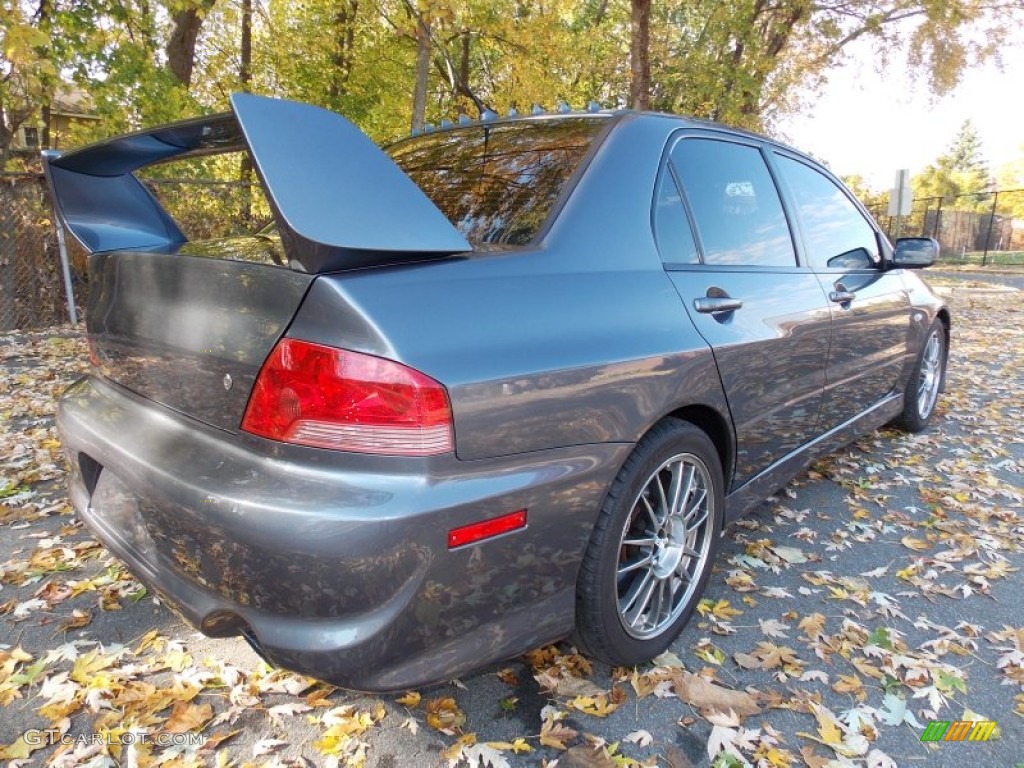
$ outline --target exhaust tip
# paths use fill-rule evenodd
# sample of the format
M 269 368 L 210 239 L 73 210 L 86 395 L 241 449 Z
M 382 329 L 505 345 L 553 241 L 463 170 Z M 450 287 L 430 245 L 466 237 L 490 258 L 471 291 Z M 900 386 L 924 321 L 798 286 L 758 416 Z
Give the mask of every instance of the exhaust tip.
M 239 616 L 233 612 L 220 610 L 210 613 L 202 620 L 200 628 L 204 635 L 216 638 L 223 638 L 235 636 L 242 634 L 248 629 L 246 622 Z

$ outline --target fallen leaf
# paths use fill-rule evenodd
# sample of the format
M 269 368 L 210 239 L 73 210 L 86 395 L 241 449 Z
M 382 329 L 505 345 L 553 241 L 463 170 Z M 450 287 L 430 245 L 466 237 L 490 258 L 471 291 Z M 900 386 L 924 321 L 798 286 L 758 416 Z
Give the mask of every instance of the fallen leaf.
M 710 682 L 700 676 L 681 670 L 672 670 L 672 678 L 675 692 L 678 697 L 696 708 L 703 714 L 711 712 L 734 712 L 741 717 L 759 713 L 761 709 L 752 695 L 745 692 L 728 689 Z

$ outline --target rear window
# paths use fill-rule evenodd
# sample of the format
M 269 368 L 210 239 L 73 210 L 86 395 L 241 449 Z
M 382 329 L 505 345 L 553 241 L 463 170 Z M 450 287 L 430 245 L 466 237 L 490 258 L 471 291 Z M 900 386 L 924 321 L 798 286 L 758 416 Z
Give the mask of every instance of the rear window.
M 475 245 L 521 245 L 529 243 L 542 227 L 564 187 L 597 135 L 607 123 L 607 117 L 583 117 L 570 119 L 530 120 L 439 132 L 404 141 L 385 149 L 395 161 L 418 185 L 456 227 Z

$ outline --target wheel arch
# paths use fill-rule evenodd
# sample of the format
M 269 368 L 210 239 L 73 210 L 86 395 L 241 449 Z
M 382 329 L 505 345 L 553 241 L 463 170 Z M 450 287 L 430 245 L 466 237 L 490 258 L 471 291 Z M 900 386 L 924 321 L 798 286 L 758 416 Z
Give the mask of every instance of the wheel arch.
M 702 404 L 692 404 L 680 407 L 665 415 L 657 424 L 668 418 L 674 418 L 689 422 L 703 431 L 711 440 L 715 447 L 721 463 L 723 473 L 724 491 L 727 495 L 731 489 L 731 483 L 735 453 L 735 439 L 729 420 L 715 408 Z
M 942 369 L 940 385 L 940 392 L 946 391 L 947 377 L 947 369 L 950 350 L 951 332 L 951 314 L 948 307 L 942 306 L 937 310 L 936 317 L 944 327 L 945 343 L 943 351 L 944 359 L 942 363 Z

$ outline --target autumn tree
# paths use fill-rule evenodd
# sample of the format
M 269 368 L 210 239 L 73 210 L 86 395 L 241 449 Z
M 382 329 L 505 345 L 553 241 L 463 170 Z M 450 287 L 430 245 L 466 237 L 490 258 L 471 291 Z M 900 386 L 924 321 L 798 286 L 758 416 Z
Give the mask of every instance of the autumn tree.
M 1013 19 L 1022 19 L 1023 0 L 870 0 L 726 0 L 671 0 L 655 7 L 651 28 L 652 107 L 703 116 L 730 123 L 757 128 L 768 127 L 776 116 L 798 107 L 800 98 L 825 82 L 829 69 L 842 61 L 849 46 L 858 41 L 870 41 L 880 64 L 903 54 L 911 70 L 927 80 L 933 92 L 942 95 L 957 85 L 965 68 L 994 54 L 1010 32 Z
M 916 198 L 942 198 L 948 201 L 958 196 L 977 194 L 985 192 L 990 182 L 990 173 L 982 152 L 981 140 L 969 118 L 961 126 L 948 148 L 920 174 L 912 180 Z
M 8 159 L 10 146 L 18 129 L 46 103 L 56 77 L 56 68 L 49 54 L 49 36 L 37 26 L 37 21 L 26 15 L 21 4 L 16 3 L 0 3 L 0 169 Z

